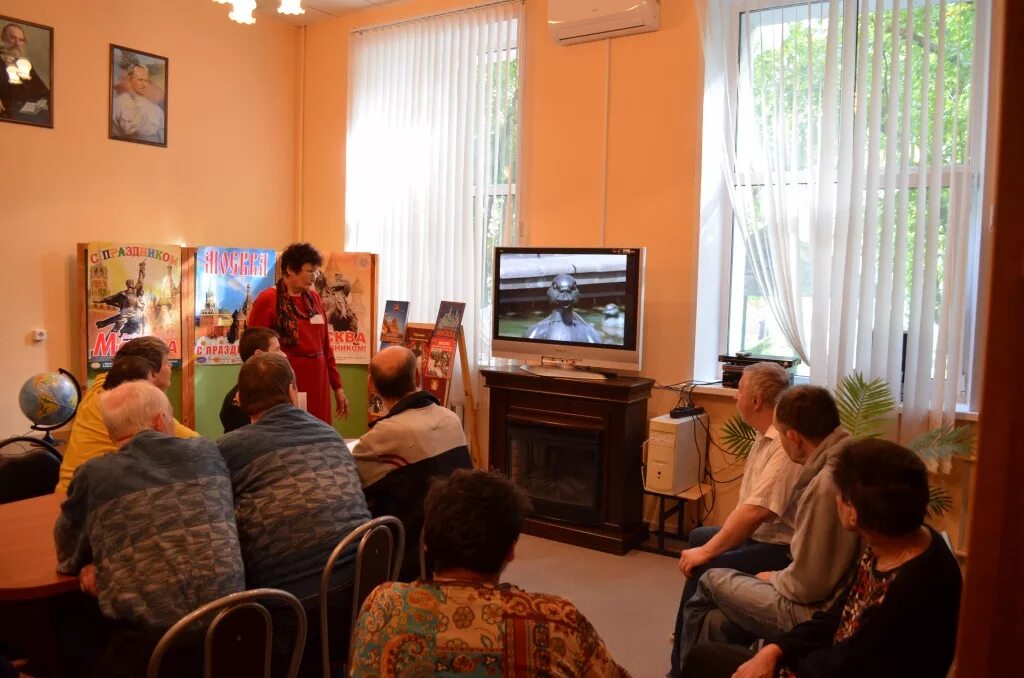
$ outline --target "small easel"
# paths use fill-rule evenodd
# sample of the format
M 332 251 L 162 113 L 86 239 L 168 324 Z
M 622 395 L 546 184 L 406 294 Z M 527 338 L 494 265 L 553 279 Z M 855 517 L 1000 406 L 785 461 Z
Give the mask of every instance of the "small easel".
M 482 468 L 479 443 L 476 425 L 476 409 L 471 376 L 463 328 L 460 326 L 458 334 L 458 346 L 465 399 L 465 408 L 469 447 L 470 455 L 475 468 Z

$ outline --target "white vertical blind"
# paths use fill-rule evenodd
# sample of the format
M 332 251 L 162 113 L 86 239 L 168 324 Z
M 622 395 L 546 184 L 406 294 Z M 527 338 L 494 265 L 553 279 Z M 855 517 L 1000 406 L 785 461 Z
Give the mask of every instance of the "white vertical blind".
M 346 181 L 346 249 L 380 254 L 379 300 L 409 299 L 411 321 L 433 323 L 441 300 L 466 302 L 464 325 L 470 364 L 490 357 L 488 282 L 493 246 L 514 239 L 519 106 L 519 54 L 522 2 L 510 1 L 354 32 L 351 42 Z
M 901 439 L 952 421 L 961 384 L 970 278 L 968 261 L 974 188 L 979 167 L 969 131 L 970 109 L 984 89 L 971 70 L 988 43 L 974 19 L 975 6 L 988 0 L 823 0 L 770 3 L 741 13 L 735 0 L 707 0 L 705 41 L 708 69 L 706 96 L 723 101 L 734 137 L 720 137 L 719 163 L 748 265 L 783 336 L 809 365 L 811 382 L 832 387 L 853 371 L 886 379 L 899 396 L 905 331 L 906 340 Z M 738 27 L 738 46 L 722 39 L 729 24 Z M 703 186 L 711 194 L 722 187 Z

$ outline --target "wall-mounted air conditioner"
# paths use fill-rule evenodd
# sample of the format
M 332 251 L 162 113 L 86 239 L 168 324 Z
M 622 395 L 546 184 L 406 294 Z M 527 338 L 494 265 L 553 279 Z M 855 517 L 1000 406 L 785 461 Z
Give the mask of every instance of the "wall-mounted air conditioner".
M 548 0 L 549 29 L 557 43 L 565 45 L 658 30 L 660 22 L 660 0 Z

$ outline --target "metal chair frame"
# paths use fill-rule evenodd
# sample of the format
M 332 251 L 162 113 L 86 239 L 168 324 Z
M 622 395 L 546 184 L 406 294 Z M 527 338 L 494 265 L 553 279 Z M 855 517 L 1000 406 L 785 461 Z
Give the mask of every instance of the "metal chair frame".
M 425 539 L 425 530 L 421 528 L 419 538 L 418 556 L 419 562 L 419 572 L 421 580 L 428 580 L 428 572 L 426 556 Z
M 59 470 L 63 457 L 58 450 L 44 439 L 31 436 L 13 436 L 0 441 L 0 459 L 6 458 L 13 459 L 17 457 L 26 457 L 33 454 L 40 455 L 55 464 L 56 472 L 53 486 L 47 491 L 30 496 L 20 498 L 25 499 L 52 493 L 59 482 Z M 16 454 L 5 454 L 1 451 L 8 445 L 17 442 L 30 443 L 33 447 L 32 451 Z M 0 503 L 5 503 L 4 499 L 0 496 Z M 16 501 L 16 499 L 6 501 Z
M 212 652 L 215 633 L 220 624 L 231 615 L 239 611 L 254 608 L 259 610 L 266 624 L 264 668 L 264 678 L 270 675 L 271 644 L 273 635 L 273 622 L 270 614 L 259 601 L 275 600 L 286 603 L 294 613 L 298 622 L 295 642 L 287 674 L 288 678 L 293 678 L 297 676 L 305 642 L 307 622 L 304 609 L 298 599 L 288 592 L 276 589 L 260 588 L 228 595 L 204 605 L 186 615 L 164 633 L 151 655 L 147 670 L 147 678 L 159 678 L 162 660 L 173 641 L 191 625 L 213 613 L 217 613 L 205 634 L 203 668 L 203 678 L 212 678 Z
M 17 442 L 29 442 L 39 445 L 58 459 L 58 461 L 63 461 L 63 456 L 57 447 L 48 442 L 44 438 L 27 435 L 20 435 L 10 437 L 0 441 L 0 448 L 10 443 Z
M 354 633 L 359 612 L 363 601 L 359 597 L 362 575 L 362 562 L 364 550 L 370 538 L 381 530 L 385 530 L 388 537 L 390 567 L 385 581 L 396 581 L 399 575 L 405 544 L 404 526 L 399 519 L 393 516 L 380 516 L 364 523 L 345 536 L 332 551 L 322 572 L 320 591 L 320 623 L 322 664 L 325 678 L 331 677 L 328 623 L 328 594 L 331 578 L 336 562 L 347 548 L 359 539 L 355 561 L 355 577 L 353 585 L 353 598 L 350 628 L 350 641 L 348 645 L 348 663 L 351 664 L 352 643 L 351 638 Z M 395 534 L 397 534 L 397 550 L 395 546 Z

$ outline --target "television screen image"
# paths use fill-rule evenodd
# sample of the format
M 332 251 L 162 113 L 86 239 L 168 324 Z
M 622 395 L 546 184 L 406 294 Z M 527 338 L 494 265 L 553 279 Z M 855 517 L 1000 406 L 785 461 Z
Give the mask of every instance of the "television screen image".
M 496 247 L 494 260 L 491 351 L 493 356 L 523 361 L 519 368 L 536 375 L 586 379 L 607 378 L 599 369 L 639 371 L 642 366 L 644 248 Z
M 559 253 L 502 251 L 499 255 L 499 270 L 495 337 L 587 345 L 626 346 L 626 319 L 636 312 L 630 306 L 635 298 L 628 285 L 628 255 L 617 253 Z

